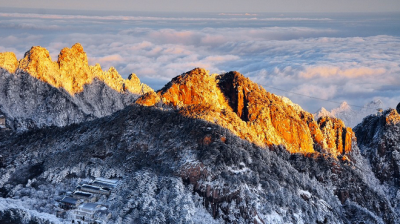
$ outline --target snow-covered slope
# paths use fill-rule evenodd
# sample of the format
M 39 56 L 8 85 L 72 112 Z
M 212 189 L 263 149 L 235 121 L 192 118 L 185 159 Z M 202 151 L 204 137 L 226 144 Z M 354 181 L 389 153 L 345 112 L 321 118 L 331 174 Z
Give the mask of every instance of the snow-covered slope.
M 315 113 L 314 114 L 315 118 L 317 119 L 324 116 L 338 118 L 345 122 L 346 126 L 353 127 L 354 127 L 361 122 L 363 118 L 371 114 L 376 114 L 378 109 L 383 108 L 384 108 L 384 104 L 381 100 L 377 99 L 370 102 L 366 104 L 361 108 L 353 109 L 347 102 L 343 102 L 338 108 L 335 108 L 330 111 L 329 111 L 322 107 L 320 110 Z
M 22 131 L 50 126 L 63 126 L 93 119 L 93 118 L 105 116 L 123 108 L 132 103 L 139 95 L 128 93 L 120 93 L 112 89 L 99 80 L 95 80 L 90 84 L 86 85 L 84 91 L 72 96 L 62 89 L 55 88 L 48 84 L 37 79 L 26 73 L 10 74 L 5 70 L 0 68 L 0 109 L 7 118 L 7 126 L 14 130 Z
M 376 115 L 371 115 L 365 118 L 362 123 L 361 123 L 354 128 L 362 154 L 368 159 L 372 167 L 372 169 L 375 175 L 381 182 L 384 185 L 393 205 L 400 214 L 400 114 L 400 102 L 397 110 L 393 109 L 390 109 Z
M 52 61 L 48 51 L 40 46 L 36 46 L 27 51 L 22 59 L 18 61 L 14 53 L 10 52 L 0 53 L 0 111 L 7 117 L 7 126 L 13 130 L 22 131 L 50 126 L 63 126 L 105 116 L 123 108 L 132 103 L 142 94 L 153 91 L 150 87 L 144 84 L 132 73 L 128 79 L 123 79 L 112 66 L 108 71 L 103 71 L 98 63 L 94 67 L 88 64 L 87 56 L 81 45 L 77 43 L 70 48 L 65 48 L 61 50 L 57 61 Z
M 79 184 L 86 183 L 95 177 L 116 178 L 122 182 L 109 197 L 100 197 L 97 202 L 107 206 L 109 215 L 108 223 L 353 223 L 359 221 L 370 223 L 397 223 L 399 219 L 366 163 L 361 158 L 355 144 L 351 154 L 352 160 L 338 160 L 328 155 L 318 154 L 307 156 L 300 154 L 290 154 L 283 146 L 259 147 L 233 134 L 228 130 L 205 121 L 182 116 L 177 111 L 139 106 L 130 106 L 110 116 L 62 128 L 55 127 L 9 136 L 5 134 L 1 136 L 0 151 L 4 157 L 0 172 L 0 191 L 2 197 L 12 198 L 25 207 L 20 212 L 34 210 L 41 213 L 55 214 L 57 209 L 56 200 Z M 58 221 L 69 222 L 67 217 Z

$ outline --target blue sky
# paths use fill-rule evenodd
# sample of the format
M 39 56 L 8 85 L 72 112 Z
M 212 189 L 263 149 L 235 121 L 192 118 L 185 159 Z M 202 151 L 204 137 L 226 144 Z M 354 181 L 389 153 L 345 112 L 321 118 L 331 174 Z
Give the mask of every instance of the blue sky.
M 129 12 L 57 10 L 17 9 L 2 8 L 0 12 L 0 52 L 14 51 L 19 59 L 30 47 L 39 45 L 48 49 L 54 61 L 62 48 L 69 47 L 78 42 L 82 44 L 89 58 L 89 64 L 100 63 L 104 70 L 114 65 L 123 77 L 127 78 L 130 73 L 136 73 L 141 80 L 157 90 L 174 77 L 196 67 L 204 67 L 212 73 L 221 73 L 233 70 L 239 71 L 271 92 L 280 95 L 286 96 L 310 112 L 314 112 L 322 106 L 329 109 L 339 106 L 339 104 L 302 96 L 291 92 L 337 102 L 346 101 L 351 104 L 362 106 L 372 100 L 379 98 L 388 106 L 395 107 L 400 100 L 400 13 L 272 13 L 226 12 L 189 13 Z

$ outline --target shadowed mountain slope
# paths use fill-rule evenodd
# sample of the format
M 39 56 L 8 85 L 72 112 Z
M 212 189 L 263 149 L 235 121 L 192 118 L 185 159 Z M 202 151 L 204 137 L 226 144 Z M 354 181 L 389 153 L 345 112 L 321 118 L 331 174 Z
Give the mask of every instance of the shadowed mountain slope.
M 365 118 L 362 123 L 361 123 L 355 127 L 355 131 L 360 149 L 364 157 L 368 159 L 375 175 L 386 188 L 392 204 L 400 212 L 400 132 L 400 116 L 399 114 L 400 110 L 398 105 L 397 110 L 393 109 L 389 109 L 375 115 L 371 115 Z

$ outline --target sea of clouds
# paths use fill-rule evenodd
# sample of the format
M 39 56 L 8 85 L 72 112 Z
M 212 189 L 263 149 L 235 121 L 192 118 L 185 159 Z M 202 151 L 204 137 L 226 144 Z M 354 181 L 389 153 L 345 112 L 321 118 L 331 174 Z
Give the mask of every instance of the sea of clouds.
M 400 14 L 364 14 L 360 15 L 340 14 L 287 15 L 231 14 L 222 13 L 212 14 L 173 14 L 163 15 L 139 13 L 118 14 L 74 12 L 41 13 L 0 11 L 0 52 L 11 51 L 15 52 L 18 58 L 22 58 L 25 52 L 32 46 L 40 45 L 48 49 L 54 61 L 62 48 L 71 46 L 77 42 L 81 43 L 87 53 L 90 64 L 99 63 L 104 70 L 113 65 L 125 79 L 133 71 L 143 82 L 158 90 L 172 78 L 196 67 L 204 67 L 212 73 L 221 73 L 233 70 L 239 71 L 271 92 L 288 97 L 310 112 L 314 112 L 322 106 L 329 109 L 340 105 L 329 101 L 339 102 L 346 101 L 352 105 L 363 105 L 374 99 L 380 98 L 388 107 L 395 107 L 400 100 Z M 330 101 L 319 100 L 314 98 L 326 99 Z

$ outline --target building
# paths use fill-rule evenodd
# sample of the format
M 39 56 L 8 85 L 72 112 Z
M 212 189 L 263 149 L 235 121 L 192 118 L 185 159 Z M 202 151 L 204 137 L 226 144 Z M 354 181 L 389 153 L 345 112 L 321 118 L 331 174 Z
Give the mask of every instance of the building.
M 96 219 L 96 213 L 100 211 L 102 211 L 103 207 L 99 204 L 93 203 L 82 203 L 75 212 L 75 218 L 77 219 L 77 223 L 88 224 L 100 224 L 105 223 L 101 220 Z
M 58 209 L 56 215 L 61 218 L 66 219 L 70 221 L 75 224 L 105 224 L 111 217 L 111 213 L 109 213 L 107 205 L 98 204 L 96 203 L 101 196 L 98 194 L 105 195 L 110 195 L 112 190 L 116 188 L 119 184 L 119 180 L 108 179 L 104 178 L 97 178 L 89 184 L 84 184 L 80 186 L 77 186 L 75 192 L 67 192 L 66 196 L 62 200 L 58 200 L 60 209 Z M 73 211 L 67 211 L 65 211 L 70 209 Z M 68 216 L 72 213 L 72 217 Z M 0 157 L 1 160 L 1 154 Z
M 108 189 L 111 190 L 117 187 L 119 180 L 108 179 L 104 178 L 97 178 L 90 184 L 92 185 L 100 187 L 104 189 Z
M 80 191 L 74 191 L 72 195 L 72 197 L 78 199 L 89 200 L 93 195 L 91 193 Z
M 80 189 L 81 191 L 93 193 L 97 194 L 110 195 L 111 191 L 110 189 L 105 189 L 101 187 L 87 184 L 83 184 Z
M 78 204 L 79 206 L 79 201 L 78 199 L 66 196 L 58 203 L 60 203 L 60 207 L 67 210 L 69 209 L 73 209 L 77 208 Z

